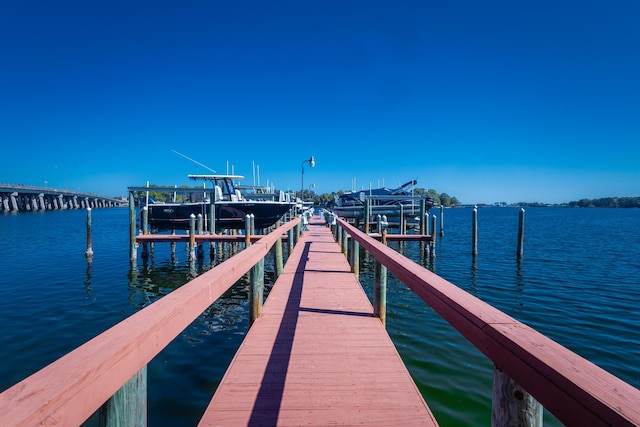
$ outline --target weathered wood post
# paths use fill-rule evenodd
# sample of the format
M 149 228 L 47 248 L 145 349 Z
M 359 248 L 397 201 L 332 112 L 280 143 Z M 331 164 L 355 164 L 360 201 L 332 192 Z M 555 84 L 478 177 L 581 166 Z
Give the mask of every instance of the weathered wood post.
M 431 238 L 429 244 L 430 248 L 429 255 L 430 253 L 430 258 L 435 258 L 436 256 L 435 245 L 436 247 L 436 232 L 435 234 L 436 226 L 436 220 L 437 220 L 435 215 L 431 215 Z
M 478 229 L 477 214 L 477 206 L 475 206 L 473 210 L 472 217 L 472 255 L 475 256 L 478 254 L 478 249 L 477 244 L 478 246 L 477 233 Z
M 358 241 L 352 237 L 351 240 L 351 272 L 355 274 L 359 278 L 359 262 L 360 264 L 359 258 L 360 246 Z
M 129 191 L 129 222 L 130 252 L 130 260 L 135 262 L 137 258 L 136 227 L 135 201 L 133 191 Z
M 279 237 L 276 242 L 274 246 L 274 251 L 275 273 L 276 280 L 283 272 L 283 256 L 282 239 L 283 238 Z M 280 226 L 280 220 L 278 220 L 275 225 L 276 231 Z
M 190 231 L 188 248 L 189 252 L 188 259 L 189 261 L 193 261 L 195 258 L 195 226 L 196 218 L 194 214 L 190 214 L 190 226 L 189 231 Z
M 419 217 L 420 215 L 420 234 L 422 235 L 426 235 L 427 233 L 427 225 L 426 223 L 427 219 L 426 215 L 428 214 L 426 210 L 426 199 L 422 198 L 420 200 Z
M 148 207 L 144 206 L 142 210 L 142 225 L 141 223 L 142 230 L 141 230 L 143 235 L 149 234 L 148 219 Z
M 251 219 L 249 214 L 245 215 L 245 249 L 249 247 L 251 244 L 251 239 L 250 241 L 251 233 Z
M 517 248 L 517 258 L 518 260 L 522 259 L 523 255 L 524 239 L 524 226 L 525 212 L 524 208 L 521 208 L 519 215 L 518 241 Z
M 336 226 L 336 240 L 340 248 L 342 247 L 342 228 L 339 224 L 337 225 Z
M 288 233 L 288 240 L 287 238 L 288 246 L 288 254 L 290 255 L 292 252 L 294 248 L 294 232 L 293 228 L 290 228 L 287 233 Z
M 387 277 L 387 268 L 376 259 L 375 261 L 374 274 L 374 312 L 375 316 L 379 317 L 383 325 L 386 325 L 386 299 Z
M 399 225 L 398 223 L 399 230 L 399 234 L 406 234 L 405 222 L 404 217 L 404 208 L 403 204 L 399 204 Z
M 144 206 L 141 211 L 141 230 L 143 235 L 148 234 L 148 207 Z M 142 247 L 142 258 L 146 260 L 149 256 L 149 250 L 148 246 L 149 246 L 147 242 L 143 242 Z
M 204 231 L 203 217 L 201 213 L 199 213 L 197 217 L 197 222 L 198 234 L 201 235 L 205 232 Z M 197 246 L 197 258 L 199 259 L 203 259 L 204 257 L 204 252 L 203 243 L 198 241 Z
M 492 402 L 492 426 L 498 427 L 505 426 L 538 427 L 543 427 L 543 406 L 537 401 L 506 374 L 494 365 L 493 391 Z
M 365 225 L 364 230 L 365 234 L 369 234 L 370 230 L 370 226 L 371 206 L 371 199 L 367 198 L 365 199 L 364 208 L 364 217 Z
M 251 326 L 255 320 L 261 316 L 262 310 L 264 286 L 264 258 L 262 258 L 250 269 L 250 281 L 249 304 L 250 309 L 249 318 L 249 326 Z
M 147 424 L 147 367 L 146 365 L 139 371 L 127 382 L 110 398 L 105 402 L 99 410 L 100 427 L 117 427 L 128 426 L 145 427 Z
M 346 229 L 343 229 L 342 232 L 342 253 L 346 256 L 348 256 L 348 243 L 349 237 L 347 232 Z
M 215 224 L 216 220 L 215 209 L 215 190 L 210 193 L 209 218 L 209 226 L 208 230 L 211 235 L 216 234 L 216 229 Z
M 91 208 L 87 208 L 86 226 L 87 246 L 85 254 L 86 258 L 90 261 L 93 256 L 92 243 L 92 227 Z
M 444 206 L 442 205 L 440 205 L 440 236 L 444 236 Z

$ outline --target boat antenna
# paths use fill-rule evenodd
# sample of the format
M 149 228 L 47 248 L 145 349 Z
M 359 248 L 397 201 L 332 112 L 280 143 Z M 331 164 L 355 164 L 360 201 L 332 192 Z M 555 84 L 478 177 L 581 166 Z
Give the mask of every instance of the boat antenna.
M 199 162 L 196 161 L 181 153 L 177 151 L 172 149 L 171 151 L 193 162 L 198 165 L 207 169 L 215 174 L 216 173 L 217 173 L 216 171 Z

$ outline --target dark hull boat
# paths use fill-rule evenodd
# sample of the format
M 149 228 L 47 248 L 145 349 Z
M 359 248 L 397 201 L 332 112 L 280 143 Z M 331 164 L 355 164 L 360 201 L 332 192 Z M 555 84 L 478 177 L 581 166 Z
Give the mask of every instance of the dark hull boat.
M 390 189 L 386 187 L 365 191 L 353 192 L 343 194 L 327 205 L 328 208 L 340 217 L 347 218 L 364 218 L 365 212 L 365 201 L 369 199 L 370 203 L 371 214 L 374 218 L 378 215 L 385 215 L 389 218 L 398 218 L 402 207 L 403 217 L 414 217 L 419 214 L 420 207 L 422 198 L 412 196 L 412 189 L 417 181 L 413 180 L 395 189 Z M 424 198 L 425 204 L 425 210 L 428 211 L 433 207 L 434 202 L 431 197 Z
M 213 196 L 215 217 L 215 231 L 227 229 L 245 229 L 245 216 L 253 215 L 254 229 L 261 229 L 267 228 L 273 225 L 295 205 L 281 192 L 271 197 L 262 197 L 258 200 L 246 199 L 233 185 L 233 179 L 240 179 L 244 177 L 231 175 L 189 175 L 190 179 L 211 181 L 214 186 L 210 189 L 194 189 L 194 193 L 205 194 L 210 192 Z M 189 229 L 191 215 L 197 217 L 201 214 L 204 222 L 203 228 L 209 229 L 211 206 L 211 198 L 203 198 L 202 202 L 180 203 L 165 203 L 151 202 L 147 204 L 149 227 L 156 230 Z

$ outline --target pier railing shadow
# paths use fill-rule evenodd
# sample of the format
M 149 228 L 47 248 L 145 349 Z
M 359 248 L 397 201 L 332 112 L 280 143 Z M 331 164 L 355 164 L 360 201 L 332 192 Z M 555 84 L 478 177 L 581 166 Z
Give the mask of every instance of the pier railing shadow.
M 359 252 L 358 245 L 368 252 L 381 265 L 403 283 L 494 363 L 494 375 L 492 425 L 542 426 L 542 406 L 566 425 L 575 426 L 640 426 L 640 391 L 632 386 L 524 324 L 491 306 L 366 234 L 342 219 L 337 219 L 336 237 L 340 241 L 349 238 L 351 252 Z M 374 309 L 383 320 L 386 297 L 382 295 L 376 298 Z
M 148 363 L 212 304 L 249 271 L 257 278 L 253 271 L 258 265 L 263 267 L 264 259 L 272 249 L 282 244 L 284 233 L 300 235 L 300 219 L 295 218 L 263 236 L 237 254 L 136 313 L 0 394 L 0 426 L 27 425 L 60 425 L 69 426 L 80 425 L 100 409 L 103 425 L 146 425 L 146 368 Z

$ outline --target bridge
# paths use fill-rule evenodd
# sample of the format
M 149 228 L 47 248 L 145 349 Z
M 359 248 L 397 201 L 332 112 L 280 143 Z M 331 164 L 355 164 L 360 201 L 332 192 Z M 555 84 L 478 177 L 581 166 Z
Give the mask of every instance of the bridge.
M 11 212 L 28 211 L 55 210 L 74 209 L 97 208 L 115 207 L 127 205 L 127 200 L 102 196 L 96 194 L 90 193 L 77 192 L 46 187 L 39 187 L 23 185 L 9 184 L 0 184 L 0 210 L 5 213 Z

